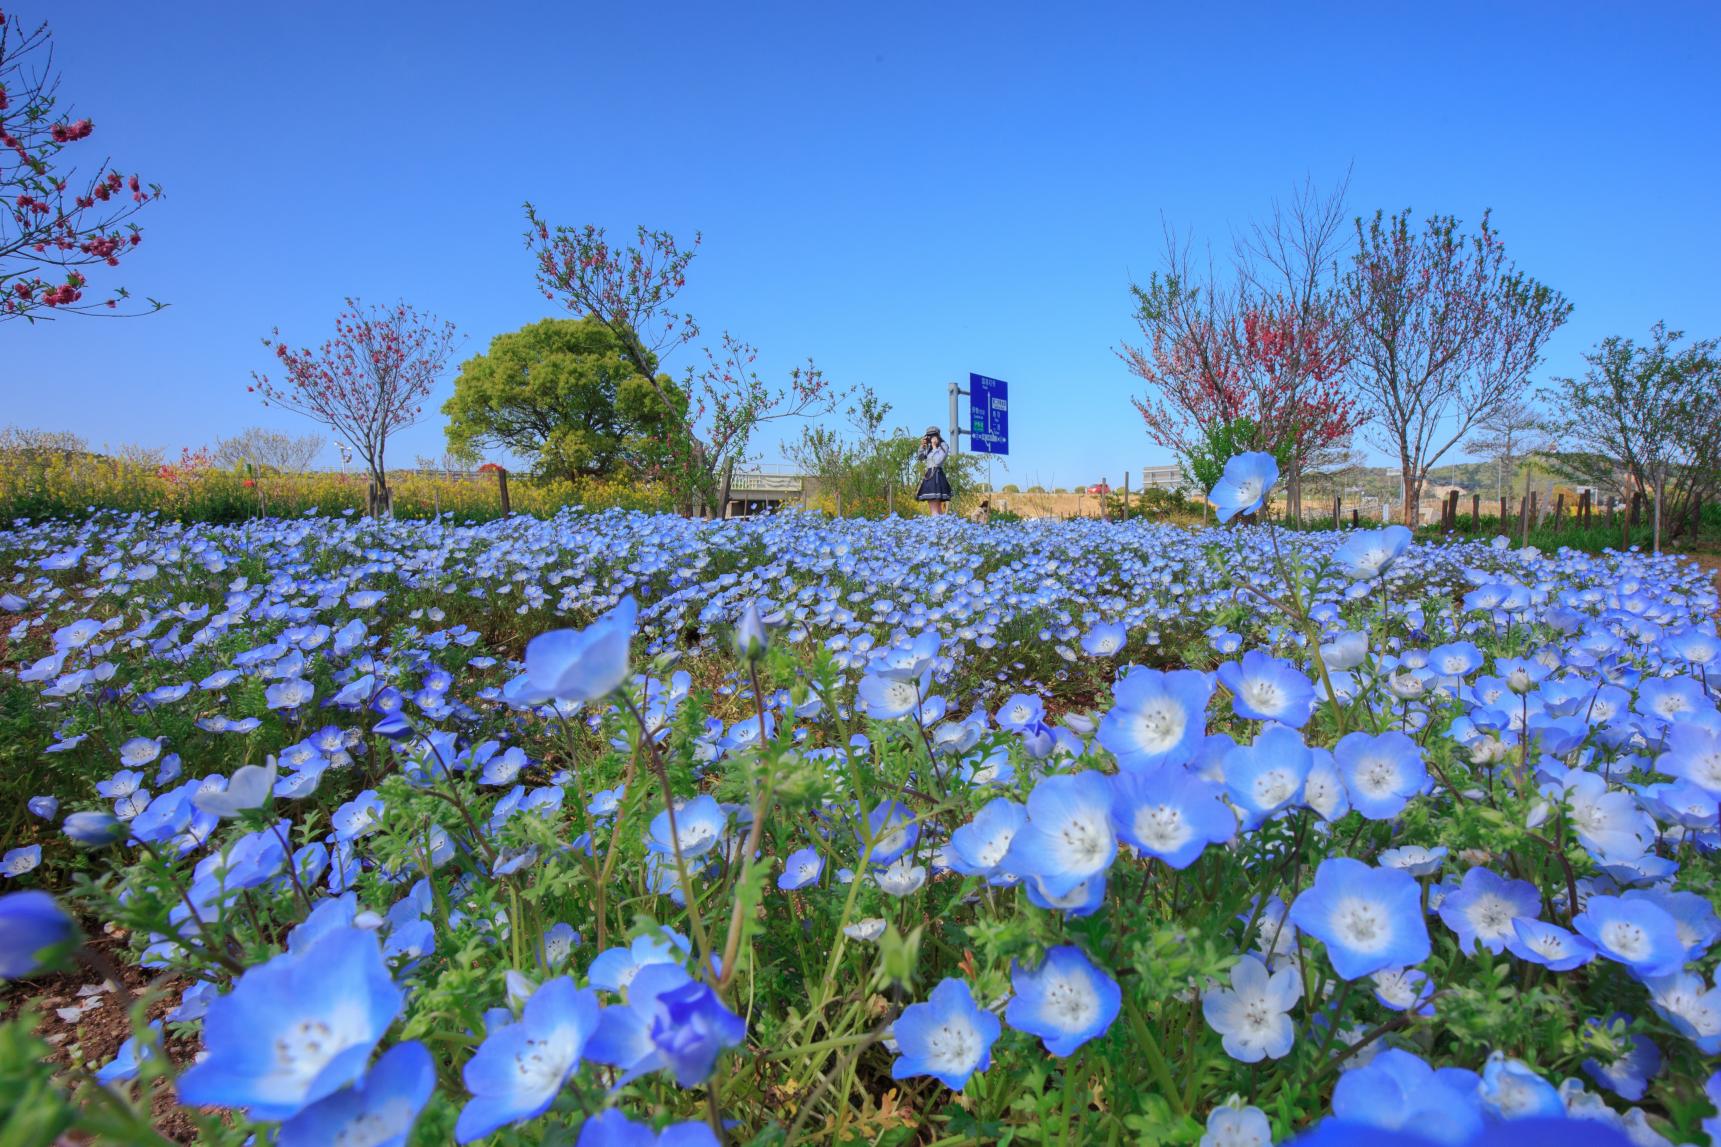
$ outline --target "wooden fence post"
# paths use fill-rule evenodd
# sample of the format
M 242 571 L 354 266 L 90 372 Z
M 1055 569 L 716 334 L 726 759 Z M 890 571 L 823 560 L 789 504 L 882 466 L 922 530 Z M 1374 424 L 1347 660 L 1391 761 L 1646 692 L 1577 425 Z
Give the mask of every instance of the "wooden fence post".
M 1359 509 L 1354 507 L 1351 511 L 1351 527 L 1354 529 L 1358 528 L 1359 524 Z
M 1527 546 L 1528 542 L 1530 511 L 1530 497 L 1526 494 L 1521 500 L 1519 515 L 1519 526 L 1521 540 L 1520 544 Z
M 1553 517 L 1553 529 L 1556 534 L 1560 531 L 1562 523 L 1564 496 L 1563 492 L 1557 494 Z
M 1506 497 L 1502 496 L 1499 501 L 1500 502 L 1499 515 L 1499 528 L 1501 533 L 1506 533 L 1509 528 L 1507 524 L 1508 518 L 1508 510 Z
M 511 515 L 511 503 L 507 469 L 498 466 L 497 472 L 501 514 L 505 517 Z
M 1472 520 L 1471 533 L 1479 532 L 1480 512 L 1480 497 L 1479 493 L 1472 494 Z

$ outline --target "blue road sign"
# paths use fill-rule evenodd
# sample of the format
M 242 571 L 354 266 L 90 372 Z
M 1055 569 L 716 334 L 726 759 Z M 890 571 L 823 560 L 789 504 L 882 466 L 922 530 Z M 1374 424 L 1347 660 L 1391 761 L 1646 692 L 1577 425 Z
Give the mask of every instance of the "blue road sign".
M 1007 382 L 970 373 L 970 438 L 973 451 L 998 455 L 1009 454 Z

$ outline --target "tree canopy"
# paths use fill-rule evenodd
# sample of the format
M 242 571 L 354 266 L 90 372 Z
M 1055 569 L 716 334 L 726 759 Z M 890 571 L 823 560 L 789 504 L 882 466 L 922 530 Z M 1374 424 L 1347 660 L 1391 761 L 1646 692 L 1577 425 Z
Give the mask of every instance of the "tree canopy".
M 454 395 L 444 404 L 449 445 L 456 449 L 500 447 L 532 462 L 540 474 L 576 479 L 651 472 L 666 456 L 669 438 L 681 424 L 685 410 L 666 411 L 665 398 L 685 408 L 685 395 L 666 375 L 654 381 L 641 374 L 621 338 L 603 321 L 591 316 L 579 319 L 545 319 L 493 338 L 487 351 L 464 362 L 455 381 Z M 654 355 L 645 360 L 655 367 Z

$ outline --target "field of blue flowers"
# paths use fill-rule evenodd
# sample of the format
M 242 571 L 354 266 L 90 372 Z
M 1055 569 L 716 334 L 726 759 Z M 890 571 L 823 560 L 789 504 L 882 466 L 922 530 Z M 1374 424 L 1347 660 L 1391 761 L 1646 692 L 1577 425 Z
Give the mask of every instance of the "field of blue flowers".
M 1177 1144 L 1692 1143 L 1719 1136 L 1721 655 L 1714 584 L 1678 557 L 1538 552 L 1495 541 L 1416 545 L 1403 529 L 1288 534 L 1250 520 L 1276 481 L 1270 458 L 1242 455 L 1212 494 L 1226 526 L 1198 532 L 1141 522 L 836 521 L 807 512 L 720 523 L 620 511 L 468 524 L 304 517 L 213 527 L 109 515 L 0 529 L 0 757 L 9 793 L 0 948 L 10 1019 L 0 1030 L 0 1142 L 282 1144 Z M 42 985 L 88 966 L 132 1019 L 132 1038 L 105 1062 L 40 1038 Z M 142 966 L 148 983 L 129 991 L 114 963 Z

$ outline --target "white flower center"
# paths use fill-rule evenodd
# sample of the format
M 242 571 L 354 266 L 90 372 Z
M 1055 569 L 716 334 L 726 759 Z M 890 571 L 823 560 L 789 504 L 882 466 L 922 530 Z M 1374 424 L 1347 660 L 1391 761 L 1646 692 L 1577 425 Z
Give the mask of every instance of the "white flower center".
M 1069 1031 L 1081 1030 L 1091 1026 L 1099 1015 L 1099 1001 L 1091 983 L 1084 977 L 1059 976 L 1048 980 L 1044 988 L 1044 1013 L 1062 1028 Z
M 1143 807 L 1137 811 L 1133 825 L 1137 838 L 1158 851 L 1172 851 L 1188 841 L 1194 832 L 1184 820 L 1181 809 L 1175 806 L 1162 804 L 1157 806 Z
M 960 1019 L 947 1022 L 932 1031 L 928 1038 L 929 1053 L 927 1059 L 942 1070 L 955 1074 L 972 1069 L 978 1061 L 981 1050 L 980 1036 L 971 1023 Z
M 1136 712 L 1135 729 L 1137 742 L 1150 751 L 1161 751 L 1175 744 L 1182 735 L 1186 726 L 1186 716 L 1182 708 L 1167 700 L 1158 700 Z
M 1372 901 L 1351 897 L 1340 901 L 1334 912 L 1334 920 L 1339 932 L 1350 946 L 1366 951 L 1375 951 L 1386 946 L 1392 938 L 1393 931 L 1380 905 Z

